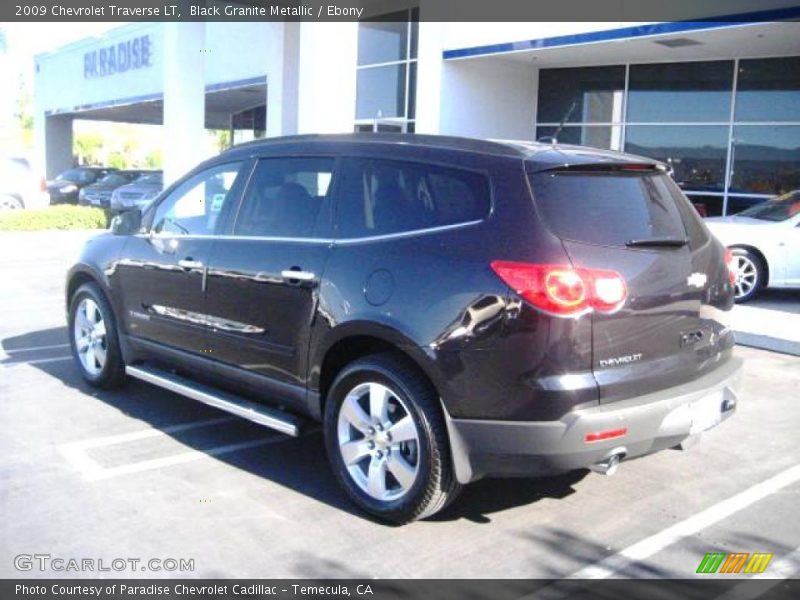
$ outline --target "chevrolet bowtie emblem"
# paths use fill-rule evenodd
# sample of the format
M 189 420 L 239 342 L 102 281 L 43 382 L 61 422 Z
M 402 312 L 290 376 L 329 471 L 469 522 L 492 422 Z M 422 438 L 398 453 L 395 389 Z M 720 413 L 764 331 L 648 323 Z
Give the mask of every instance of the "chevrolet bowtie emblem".
M 687 284 L 692 287 L 700 288 L 704 287 L 707 281 L 707 277 L 704 273 L 696 272 L 690 275 L 687 279 Z

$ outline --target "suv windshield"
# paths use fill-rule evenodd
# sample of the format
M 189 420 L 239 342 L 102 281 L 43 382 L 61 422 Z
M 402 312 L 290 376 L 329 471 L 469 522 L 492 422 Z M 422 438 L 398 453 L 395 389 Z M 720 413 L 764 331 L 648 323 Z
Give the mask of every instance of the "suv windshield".
M 739 213 L 738 216 L 777 222 L 786 220 L 800 213 L 800 190 L 795 190 L 777 198 L 760 203 Z
M 650 171 L 552 170 L 530 174 L 534 198 L 548 227 L 561 238 L 580 242 L 610 246 L 624 246 L 651 240 L 682 242 L 688 237 L 679 206 L 680 192 L 668 175 Z M 598 226 L 604 223 L 610 226 Z

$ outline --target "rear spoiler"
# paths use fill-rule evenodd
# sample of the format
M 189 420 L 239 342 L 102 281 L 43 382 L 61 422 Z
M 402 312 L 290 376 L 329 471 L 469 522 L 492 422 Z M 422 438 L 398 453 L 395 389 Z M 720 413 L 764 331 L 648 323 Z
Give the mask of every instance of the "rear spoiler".
M 666 164 L 660 163 L 634 162 L 604 162 L 602 163 L 580 163 L 563 165 L 559 165 L 535 171 L 538 172 L 545 172 L 569 174 L 594 174 L 617 173 L 623 174 L 660 173 L 670 173 L 671 169 Z

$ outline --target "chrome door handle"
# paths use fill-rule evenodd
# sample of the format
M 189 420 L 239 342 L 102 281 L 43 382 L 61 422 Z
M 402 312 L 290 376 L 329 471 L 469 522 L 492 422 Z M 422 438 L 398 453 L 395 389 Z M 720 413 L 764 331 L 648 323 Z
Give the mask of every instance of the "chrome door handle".
M 280 275 L 285 279 L 301 281 L 313 281 L 315 278 L 315 274 L 311 272 L 304 271 L 298 270 L 283 270 Z
M 202 262 L 189 259 L 178 260 L 178 266 L 185 269 L 202 269 L 204 265 Z

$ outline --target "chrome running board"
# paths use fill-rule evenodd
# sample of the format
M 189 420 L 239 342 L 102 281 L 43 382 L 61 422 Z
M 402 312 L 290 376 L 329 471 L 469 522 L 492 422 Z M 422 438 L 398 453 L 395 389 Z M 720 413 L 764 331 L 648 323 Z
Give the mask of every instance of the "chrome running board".
M 160 387 L 235 415 L 294 437 L 298 436 L 300 431 L 301 419 L 277 409 L 267 407 L 240 397 L 188 379 L 172 373 L 152 367 L 139 365 L 135 366 L 126 366 L 126 373 L 130 376 Z

